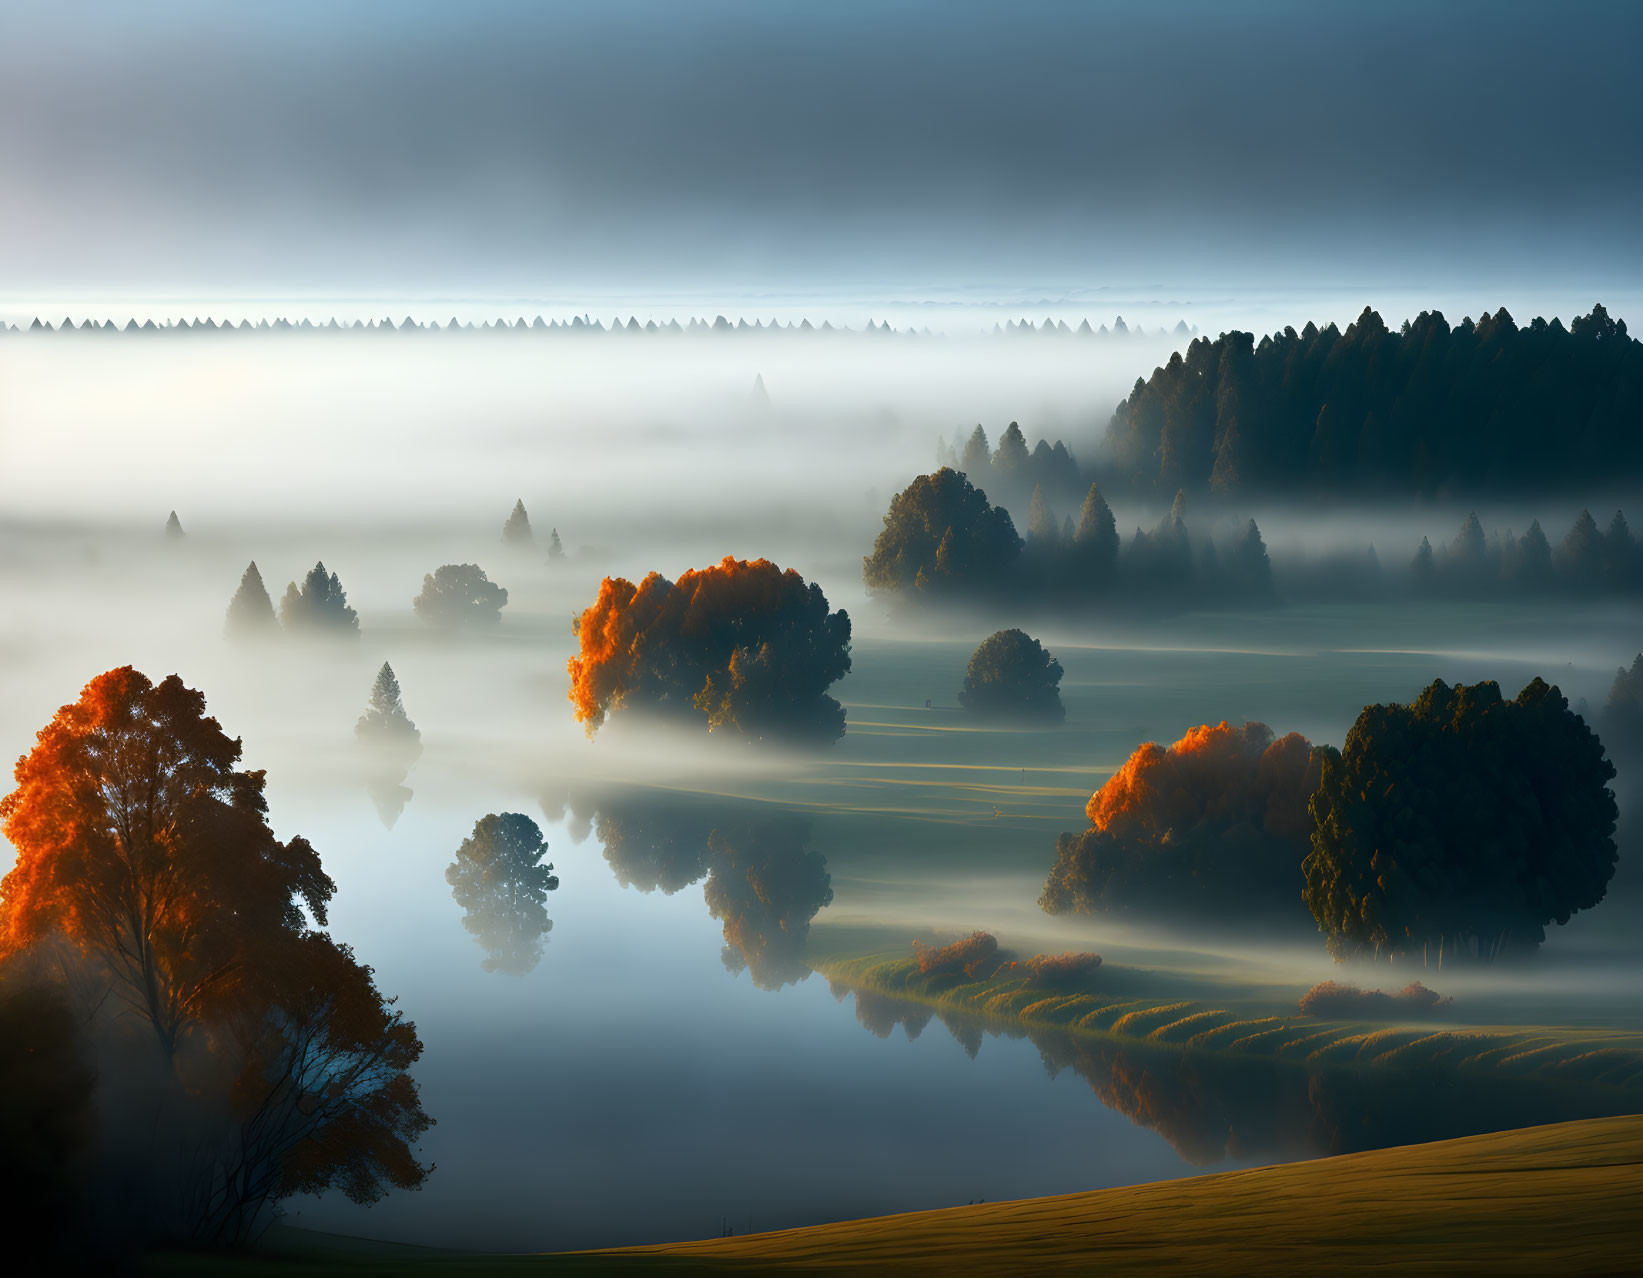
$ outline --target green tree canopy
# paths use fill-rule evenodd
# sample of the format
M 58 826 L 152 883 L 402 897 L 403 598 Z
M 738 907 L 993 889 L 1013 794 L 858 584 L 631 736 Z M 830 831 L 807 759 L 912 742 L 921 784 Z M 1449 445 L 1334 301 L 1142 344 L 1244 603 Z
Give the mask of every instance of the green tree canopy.
M 1615 773 L 1600 741 L 1558 691 L 1537 678 L 1507 702 L 1494 682 L 1453 686 L 1436 680 L 1412 703 L 1365 707 L 1340 750 L 1325 749 L 1320 785 L 1310 804 L 1315 826 L 1304 874 L 1304 899 L 1336 955 L 1462 952 L 1484 958 L 1538 948 L 1549 922 L 1566 923 L 1573 913 L 1601 902 L 1615 868 L 1616 802 L 1607 785 Z
M 944 467 L 933 474 L 920 476 L 893 498 L 871 554 L 863 560 L 864 581 L 871 590 L 889 593 L 944 595 L 993 590 L 1003 587 L 1024 546 L 1006 510 L 990 505 L 985 493 L 961 473 Z
M 413 608 L 420 621 L 437 627 L 456 628 L 471 626 L 487 627 L 499 624 L 501 610 L 508 603 L 508 591 L 492 582 L 481 568 L 474 564 L 446 564 L 425 576 L 421 592 L 413 601 Z
M 958 700 L 968 710 L 975 714 L 1061 722 L 1066 714 L 1058 692 L 1064 669 L 1039 642 L 1017 628 L 998 631 L 982 642 L 971 656 Z

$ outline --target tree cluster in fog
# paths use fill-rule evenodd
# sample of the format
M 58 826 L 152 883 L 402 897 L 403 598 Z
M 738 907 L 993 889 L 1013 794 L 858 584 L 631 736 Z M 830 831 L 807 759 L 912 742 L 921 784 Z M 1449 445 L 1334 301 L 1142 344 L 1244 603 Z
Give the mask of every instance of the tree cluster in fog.
M 958 698 L 961 705 L 976 716 L 1061 723 L 1066 715 L 1058 693 L 1063 668 L 1039 642 L 1018 629 L 1000 630 L 982 642 L 971 656 Z
M 804 979 L 811 970 L 802 957 L 812 918 L 834 898 L 824 856 L 812 848 L 810 819 L 786 812 L 769 813 L 703 797 L 623 791 L 601 794 L 583 793 L 544 800 L 544 810 L 552 819 L 567 819 L 574 833 L 597 831 L 607 861 L 620 884 L 644 892 L 659 889 L 669 895 L 705 878 L 704 897 L 712 916 L 723 925 L 725 967 L 732 972 L 747 970 L 756 986 L 770 990 Z
M 346 594 L 336 573 L 327 571 L 322 561 L 317 563 L 304 578 L 300 586 L 295 582 L 289 583 L 280 605 L 279 621 L 292 634 L 350 638 L 358 638 L 359 624 L 357 613 L 348 603 Z M 230 611 L 240 600 L 238 593 Z M 261 589 L 260 575 L 255 587 Z M 242 592 L 248 587 L 242 580 Z
M 1442 598 L 1553 595 L 1593 596 L 1643 591 L 1643 549 L 1631 533 L 1623 512 L 1617 510 L 1606 529 L 1601 529 L 1588 510 L 1583 509 L 1563 538 L 1553 547 L 1536 519 L 1520 538 L 1511 531 L 1486 535 L 1476 512 L 1470 514 L 1452 540 L 1436 548 L 1424 537 L 1410 564 L 1414 591 Z
M 1615 869 L 1617 806 L 1607 784 L 1616 775 L 1600 741 L 1557 689 L 1536 678 L 1509 702 L 1492 681 L 1466 686 L 1435 681 L 1411 704 L 1366 706 L 1339 750 L 1324 746 L 1320 783 L 1312 802 L 1311 850 L 1303 865 L 1305 900 L 1335 954 L 1496 956 L 1535 950 L 1545 939 L 1545 926 L 1600 903 Z
M 1274 922 L 1302 921 L 1300 865 L 1308 850 L 1311 825 L 1306 803 L 1318 784 L 1321 755 L 1296 732 L 1277 740 L 1269 727 L 1253 721 L 1236 728 L 1224 722 L 1195 728 L 1172 745 L 1144 744 L 1086 805 L 1091 827 L 1080 833 L 1063 833 L 1040 903 L 1047 912 L 1175 917 L 1235 928 L 1269 929 Z
M 542 863 L 548 847 L 538 826 L 524 814 L 504 813 L 483 816 L 460 846 L 445 875 L 454 899 L 463 912 L 462 924 L 488 954 L 481 964 L 485 971 L 522 975 L 534 969 L 543 957 L 546 933 L 554 926 L 545 909 L 546 895 L 560 886 L 552 863 Z
M 636 586 L 623 578 L 604 578 L 596 601 L 573 622 L 580 650 L 568 663 L 576 716 L 592 735 L 612 713 L 638 708 L 752 739 L 831 743 L 844 733 L 844 709 L 826 690 L 849 670 L 850 619 L 844 610 L 831 611 L 820 588 L 766 560 L 742 561 L 728 556 L 717 565 L 683 573 L 675 583 L 654 572 Z
M 1274 601 L 1272 570 L 1265 544 L 1253 519 L 1231 538 L 1192 537 L 1186 525 L 1184 494 L 1179 494 L 1167 515 L 1151 531 L 1137 528 L 1127 544 L 1118 535 L 1115 516 L 1097 486 L 1089 487 L 1076 522 L 1057 515 L 1043 489 L 1034 489 L 1029 506 L 1028 538 L 1021 539 L 1007 510 L 992 504 L 964 473 L 945 468 L 918 478 L 893 498 L 871 554 L 863 558 L 863 580 L 873 592 L 910 600 L 983 600 L 1023 602 L 1041 610 L 1072 610 L 1104 605 L 1184 606 L 1197 605 L 1266 606 Z
M 0 803 L 0 817 L 18 860 L 0 888 L 0 955 L 8 992 L 23 985 L 47 992 L 29 1032 L 47 1034 L 39 1049 L 65 1071 L 30 1100 L 34 1134 L 44 1140 L 55 1122 L 80 1139 L 74 1058 L 104 1057 L 119 1066 L 97 1072 L 91 1146 L 100 1173 L 70 1188 L 85 1245 L 117 1247 L 152 1241 L 242 1243 L 265 1222 L 271 1204 L 290 1195 L 334 1189 L 365 1203 L 392 1187 L 413 1189 L 428 1176 L 414 1145 L 430 1123 L 407 1071 L 422 1053 L 415 1029 L 374 987 L 371 970 L 323 931 L 334 886 L 306 839 L 277 840 L 268 825 L 263 772 L 239 769 L 241 750 L 204 711 L 204 697 L 172 676 L 157 684 L 125 666 L 97 677 L 48 724 L 16 769 L 17 788 Z M 73 1009 L 78 1044 L 71 1053 L 51 1025 L 53 998 Z M 58 1173 L 76 1169 L 71 1141 Z
M 1025 502 L 1035 490 L 1042 490 L 1060 500 L 1076 501 L 1090 483 L 1061 439 L 1051 445 L 1041 437 L 1030 451 L 1020 425 L 1012 421 L 1002 434 L 996 449 L 991 448 L 984 427 L 978 424 L 966 440 L 956 433 L 951 445 L 938 440 L 936 452 L 937 466 L 965 472 L 972 482 L 993 492 L 1007 506 Z
M 1425 312 L 1395 333 L 1368 307 L 1343 334 L 1332 324 L 1262 337 L 1240 331 L 1196 340 L 1135 387 L 1114 413 L 1105 437 L 1114 484 L 1160 495 L 1181 489 L 1227 493 L 1443 495 L 1566 487 L 1643 474 L 1643 439 L 1634 428 L 1643 403 L 1643 347 L 1599 305 L 1566 328 L 1556 319 L 1519 328 L 1504 308 L 1453 328 L 1439 312 Z

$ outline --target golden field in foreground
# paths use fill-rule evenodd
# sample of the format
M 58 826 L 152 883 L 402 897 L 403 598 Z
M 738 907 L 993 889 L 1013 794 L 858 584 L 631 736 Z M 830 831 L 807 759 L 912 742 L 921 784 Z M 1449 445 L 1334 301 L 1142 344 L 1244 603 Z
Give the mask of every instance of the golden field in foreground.
M 174 1255 L 152 1258 L 150 1273 L 478 1274 L 509 1273 L 580 1274 L 638 1270 L 665 1273 L 1055 1273 L 1240 1275 L 1363 1272 L 1569 1275 L 1635 1272 L 1643 1231 L 1643 1115 L 1579 1121 L 1124 1188 L 889 1216 L 754 1235 L 600 1252 L 534 1256 L 468 1256 L 287 1234 L 279 1255 L 266 1258 Z

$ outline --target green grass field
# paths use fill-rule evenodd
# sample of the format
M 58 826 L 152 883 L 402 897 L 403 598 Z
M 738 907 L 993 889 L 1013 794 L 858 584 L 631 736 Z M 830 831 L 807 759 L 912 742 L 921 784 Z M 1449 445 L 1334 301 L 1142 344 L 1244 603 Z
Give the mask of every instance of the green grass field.
M 1635 1272 L 1643 1233 L 1643 1115 L 1554 1125 L 1134 1187 L 898 1215 L 740 1237 L 605 1252 L 538 1256 L 466 1256 L 290 1234 L 278 1255 L 264 1257 L 166 1256 L 152 1259 L 150 1274 L 483 1275 L 507 1273 L 592 1274 L 635 1271 L 668 1274 L 828 1273 L 1033 1274 L 1061 1273 L 1226 1275 L 1339 1273 L 1612 1274 Z

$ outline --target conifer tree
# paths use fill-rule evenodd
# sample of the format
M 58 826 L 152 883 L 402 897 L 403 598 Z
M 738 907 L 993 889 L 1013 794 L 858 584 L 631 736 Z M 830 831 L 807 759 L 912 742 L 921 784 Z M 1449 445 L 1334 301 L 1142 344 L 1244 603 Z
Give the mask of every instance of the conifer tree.
M 390 663 L 385 661 L 376 676 L 365 713 L 358 720 L 355 731 L 360 741 L 374 745 L 413 746 L 420 753 L 420 732 L 405 710 L 401 697 L 401 689 Z
M 519 547 L 528 547 L 533 543 L 534 536 L 523 501 L 519 499 L 505 523 L 502 532 L 502 538 L 505 543 Z
M 978 424 L 963 449 L 960 459 L 958 469 L 975 478 L 982 477 L 991 463 L 991 451 L 989 442 L 984 428 Z
M 1053 511 L 1040 485 L 1034 485 L 1029 508 L 1029 536 L 1032 540 L 1046 544 L 1053 544 L 1056 539 L 1057 526 Z
M 548 555 L 550 561 L 563 560 L 566 556 L 563 546 L 556 528 L 551 528 Z
M 1096 485 L 1092 484 L 1084 502 L 1074 539 L 1087 568 L 1099 577 L 1110 575 L 1116 568 L 1120 539 L 1116 531 L 1115 516 Z
M 278 630 L 278 623 L 271 600 L 256 563 L 252 560 L 242 576 L 241 582 L 227 610 L 226 632 L 230 638 L 253 638 L 270 636 Z
M 181 525 L 176 511 L 172 510 L 169 515 L 164 530 L 167 537 L 172 540 L 177 540 L 182 538 L 186 535 Z

